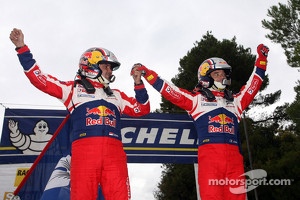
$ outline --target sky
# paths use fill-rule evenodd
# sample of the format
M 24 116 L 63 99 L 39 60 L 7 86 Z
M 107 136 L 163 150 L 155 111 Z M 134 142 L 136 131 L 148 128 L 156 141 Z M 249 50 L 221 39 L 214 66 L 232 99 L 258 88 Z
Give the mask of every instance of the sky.
M 163 78 L 169 81 L 178 73 L 179 62 L 194 45 L 196 41 L 200 41 L 208 30 L 219 40 L 236 38 L 236 43 L 251 49 L 254 55 L 258 44 L 263 43 L 270 48 L 267 73 L 270 80 L 270 84 L 264 93 L 270 93 L 282 89 L 282 98 L 276 105 L 294 101 L 296 93 L 293 88 L 300 76 L 299 69 L 288 67 L 283 50 L 279 44 L 275 44 L 264 36 L 270 32 L 262 27 L 261 20 L 268 19 L 266 10 L 280 2 L 286 4 L 288 0 L 250 0 L 229 0 L 225 1 L 213 0 L 206 1 L 200 0 L 113 0 L 109 1 L 97 0 L 63 0 L 59 1 L 41 0 L 0 1 L 0 58 L 1 62 L 0 85 L 0 120 L 3 121 L 4 108 L 32 108 L 65 109 L 58 100 L 43 93 L 32 86 L 25 76 L 17 58 L 14 46 L 9 39 L 9 34 L 13 28 L 21 28 L 25 36 L 25 42 L 30 48 L 35 58 L 43 71 L 56 77 L 61 80 L 73 80 L 78 68 L 78 62 L 81 54 L 90 47 L 103 47 L 113 52 L 121 63 L 121 67 L 114 73 L 116 80 L 111 86 L 125 92 L 128 96 L 134 96 L 133 81 L 129 74 L 133 64 L 138 62 L 155 71 Z M 154 200 L 153 193 L 160 179 L 162 169 L 160 164 L 129 164 L 129 173 L 133 200 L 140 199 Z M 160 107 L 161 95 L 146 83 L 152 111 Z M 0 131 L 3 126 L 0 122 Z

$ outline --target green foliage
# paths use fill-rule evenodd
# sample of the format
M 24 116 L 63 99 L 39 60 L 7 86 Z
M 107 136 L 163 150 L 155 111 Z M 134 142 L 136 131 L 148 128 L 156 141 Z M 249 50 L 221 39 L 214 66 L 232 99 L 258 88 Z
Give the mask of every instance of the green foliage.
M 178 165 L 170 164 L 165 164 L 163 165 L 164 169 L 162 173 L 162 177 L 161 181 L 158 186 L 158 190 L 156 191 L 155 191 L 154 195 L 157 200 L 193 200 L 197 199 L 196 186 L 194 175 L 194 169 L 193 165 L 183 164 Z
M 287 108 L 287 113 L 290 117 L 293 122 L 294 122 L 295 128 L 295 133 L 299 135 L 297 136 L 300 136 L 300 81 L 298 81 L 298 84 L 294 89 L 296 93 L 296 97 L 294 102 L 290 104 L 289 108 Z
M 246 120 L 247 131 L 249 136 L 250 149 L 253 160 L 253 169 L 263 169 L 267 171 L 267 180 L 274 180 L 287 181 L 290 185 L 264 185 L 257 187 L 257 191 L 259 199 L 300 199 L 300 192 L 298 188 L 300 187 L 300 146 L 299 115 L 300 81 L 298 81 L 298 85 L 294 88 L 297 94 L 295 101 L 290 104 L 287 103 L 281 106 L 278 106 L 271 115 L 260 121 L 253 121 L 249 119 Z M 250 169 L 249 157 L 243 134 L 242 135 L 242 147 L 245 160 L 245 171 L 249 171 Z M 249 200 L 255 199 L 253 191 L 247 194 Z M 241 127 L 243 127 L 245 123 L 241 123 Z
M 268 11 L 267 16 L 271 18 L 271 21 L 263 20 L 262 21 L 263 28 L 268 29 L 272 32 L 265 36 L 276 43 L 281 44 L 282 48 L 284 49 L 288 64 L 292 67 L 300 67 L 300 40 L 299 42 L 300 34 L 300 0 L 289 0 L 286 5 L 279 3 L 278 6 L 272 6 Z
M 267 180 L 273 180 L 282 181 L 286 180 L 291 185 L 284 185 L 284 183 L 281 185 L 261 185 L 256 189 L 259 197 L 259 199 L 270 199 L 274 200 L 278 199 L 299 199 L 300 195 L 298 189 L 300 185 L 300 167 L 299 169 L 300 163 L 299 159 L 300 153 L 300 141 L 299 137 L 295 134 L 289 131 L 284 131 L 275 136 L 273 127 L 262 128 L 264 127 L 256 126 L 253 133 L 251 133 L 249 138 L 251 146 L 251 150 L 253 159 L 253 169 L 264 169 L 267 173 Z M 252 191 L 247 194 L 249 200 L 255 199 Z M 249 155 L 245 154 L 246 162 L 245 166 L 246 170 L 249 170 L 249 164 L 247 161 L 247 156 Z

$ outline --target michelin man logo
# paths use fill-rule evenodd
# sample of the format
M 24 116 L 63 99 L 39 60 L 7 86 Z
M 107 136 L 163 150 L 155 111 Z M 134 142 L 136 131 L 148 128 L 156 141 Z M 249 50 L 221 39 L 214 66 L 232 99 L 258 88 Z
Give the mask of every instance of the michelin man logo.
M 8 127 L 10 131 L 10 139 L 12 143 L 12 145 L 23 152 L 23 154 L 31 155 L 35 154 L 39 154 L 44 148 L 49 140 L 50 140 L 52 136 L 53 135 L 48 133 L 49 129 L 47 122 L 43 120 L 38 121 L 33 129 L 34 133 L 30 134 L 24 134 L 20 131 L 18 126 L 18 122 L 17 122 L 13 120 L 9 120 L 8 125 Z

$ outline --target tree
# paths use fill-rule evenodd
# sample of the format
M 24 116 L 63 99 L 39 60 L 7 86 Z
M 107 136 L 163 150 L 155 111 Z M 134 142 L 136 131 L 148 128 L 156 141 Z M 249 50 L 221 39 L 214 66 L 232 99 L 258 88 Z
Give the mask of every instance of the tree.
M 286 5 L 279 3 L 278 6 L 272 6 L 268 11 L 267 17 L 272 17 L 270 21 L 265 20 L 267 19 L 262 20 L 263 28 L 268 29 L 272 32 L 265 36 L 276 43 L 280 44 L 284 50 L 287 58 L 287 63 L 292 67 L 300 67 L 300 39 L 299 41 L 300 35 L 300 0 L 289 0 Z
M 300 199 L 300 192 L 298 188 L 300 187 L 300 160 L 298 159 L 300 155 L 300 142 L 299 133 L 295 128 L 294 123 L 290 123 L 292 118 L 287 111 L 295 102 L 291 104 L 286 104 L 277 107 L 271 116 L 267 117 L 267 120 L 255 122 L 250 119 L 247 119 L 247 123 L 249 138 L 250 147 L 253 159 L 253 169 L 264 169 L 267 173 L 267 180 L 286 181 L 279 185 L 261 185 L 256 189 L 258 194 L 259 199 L 270 199 L 274 200 L 279 199 Z M 252 192 L 248 192 L 247 196 L 249 200 L 255 199 Z M 248 157 L 245 144 L 243 146 L 244 158 Z M 249 165 L 247 158 L 245 164 L 246 171 L 251 169 L 247 168 Z M 266 123 L 268 119 L 270 122 Z
M 300 81 L 298 81 L 298 85 L 294 87 L 294 89 L 296 93 L 296 97 L 294 102 L 290 104 L 290 105 L 287 109 L 287 114 L 289 115 L 295 126 L 294 132 L 300 136 L 300 111 L 299 113 L 300 107 Z
M 255 121 L 251 119 L 246 119 L 248 130 L 249 140 L 253 161 L 253 169 L 264 169 L 267 173 L 267 180 L 286 181 L 286 182 L 280 185 L 261 185 L 256 189 L 258 194 L 259 199 L 270 199 L 274 200 L 279 199 L 300 199 L 300 192 L 298 188 L 300 187 L 300 159 L 299 161 L 300 153 L 299 121 L 300 91 L 300 81 L 298 81 L 298 85 L 294 88 L 297 94 L 294 102 L 290 104 L 286 103 L 282 106 L 278 106 L 270 116 L 265 116 L 263 120 Z M 245 158 L 248 158 L 247 147 L 242 141 L 242 151 Z M 249 200 L 255 199 L 253 192 L 248 192 L 247 196 Z M 245 159 L 245 171 L 249 171 L 249 160 Z M 240 126 L 245 126 L 242 122 Z
M 164 169 L 162 173 L 162 177 L 161 181 L 158 186 L 158 190 L 154 191 L 154 195 L 157 200 L 193 200 L 197 199 L 196 186 L 194 175 L 193 165 L 183 164 L 179 165 L 169 164 L 164 164 L 163 167 Z
M 299 199 L 300 195 L 299 186 L 300 188 L 300 181 L 299 177 L 300 171 L 300 163 L 299 159 L 300 153 L 300 138 L 290 130 L 276 129 L 277 125 L 272 124 L 267 127 L 261 126 L 261 124 L 252 125 L 251 119 L 247 119 L 247 123 L 250 147 L 253 160 L 253 169 L 264 169 L 267 173 L 267 180 L 286 181 L 279 185 L 260 185 L 256 189 L 259 199 L 271 200 L 290 199 Z M 247 148 L 243 142 L 242 150 L 244 158 L 248 158 L 247 152 Z M 255 199 L 253 191 L 247 193 L 248 200 L 253 200 Z M 249 171 L 249 160 L 245 159 L 245 171 Z

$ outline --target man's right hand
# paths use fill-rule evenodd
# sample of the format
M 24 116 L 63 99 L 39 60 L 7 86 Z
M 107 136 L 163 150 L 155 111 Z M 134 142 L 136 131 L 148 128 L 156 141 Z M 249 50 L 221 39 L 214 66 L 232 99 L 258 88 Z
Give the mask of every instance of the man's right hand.
M 10 35 L 10 39 L 12 42 L 16 47 L 17 48 L 25 46 L 24 40 L 24 36 L 21 30 L 16 28 L 15 28 L 11 31 Z
M 134 67 L 138 67 L 135 69 L 142 72 L 142 74 L 146 80 L 148 82 L 152 85 L 157 79 L 158 76 L 157 73 L 147 68 L 143 65 L 139 63 L 135 64 L 134 63 Z
M 143 84 L 142 79 L 141 81 L 141 76 L 144 74 L 140 71 L 136 69 L 140 66 L 134 65 L 131 70 L 131 73 L 130 74 L 133 78 L 135 85 L 138 85 Z

